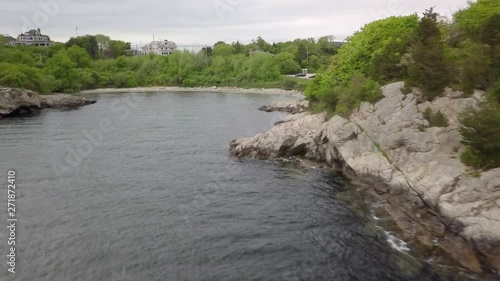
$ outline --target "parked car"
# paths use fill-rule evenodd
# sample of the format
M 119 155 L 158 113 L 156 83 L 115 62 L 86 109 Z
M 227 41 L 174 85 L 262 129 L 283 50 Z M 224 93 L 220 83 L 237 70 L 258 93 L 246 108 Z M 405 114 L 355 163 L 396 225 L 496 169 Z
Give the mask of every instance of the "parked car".
M 303 73 L 299 73 L 294 76 L 296 77 L 306 77 L 307 75 Z
M 309 77 L 309 79 L 313 79 L 317 76 L 315 75 L 313 75 Z

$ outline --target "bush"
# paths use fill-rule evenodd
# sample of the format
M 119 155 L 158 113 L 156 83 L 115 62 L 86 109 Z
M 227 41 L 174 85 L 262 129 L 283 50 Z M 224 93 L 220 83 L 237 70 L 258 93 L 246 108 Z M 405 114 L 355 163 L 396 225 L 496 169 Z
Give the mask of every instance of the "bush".
M 488 91 L 488 95 L 487 95 L 490 102 L 498 104 L 500 104 L 500 78 L 496 83 L 494 87 L 493 87 Z
M 407 48 L 411 43 L 410 39 L 414 33 L 418 25 L 418 15 L 411 15 L 400 17 L 391 17 L 373 22 L 366 25 L 352 36 L 348 38 L 348 43 L 342 46 L 339 50 L 337 55 L 332 59 L 329 69 L 325 71 L 322 75 L 318 75 L 314 82 L 309 86 L 306 92 L 308 99 L 313 103 L 321 100 L 324 102 L 329 101 L 331 107 L 335 104 L 337 99 L 333 90 L 339 87 L 344 88 L 349 84 L 356 73 L 360 73 L 366 77 L 379 82 L 385 82 L 404 78 L 407 66 L 398 63 L 402 60 Z
M 188 88 L 196 87 L 197 85 L 196 81 L 193 79 L 185 79 L 182 84 L 183 87 L 190 87 Z
M 484 103 L 476 110 L 470 109 L 463 113 L 460 120 L 462 126 L 460 130 L 463 138 L 462 143 L 467 146 L 467 150 L 462 154 L 461 159 L 467 165 L 479 169 L 490 169 L 500 167 L 500 107 L 496 104 L 490 104 Z
M 366 77 L 360 73 L 355 73 L 352 78 L 348 85 L 343 87 L 338 87 L 334 89 L 335 95 L 338 96 L 336 105 L 335 110 L 336 113 L 344 116 L 348 116 L 352 111 L 360 106 L 362 102 L 374 103 L 378 101 L 383 97 L 380 85 L 376 82 Z
M 42 93 L 47 93 L 51 91 L 54 86 L 50 78 L 53 78 L 44 76 L 41 70 L 37 68 L 21 64 L 19 65 L 7 63 L 0 63 L 0 85 L 8 87 L 19 88 L 23 88 L 35 91 Z
M 287 90 L 291 90 L 295 89 L 298 83 L 296 81 L 288 79 L 286 79 L 285 81 L 284 79 L 283 85 L 283 89 Z
M 431 128 L 432 127 L 447 127 L 449 126 L 449 122 L 446 116 L 440 111 L 439 111 L 435 114 L 433 114 L 431 109 L 427 108 L 423 113 L 423 117 L 429 122 Z

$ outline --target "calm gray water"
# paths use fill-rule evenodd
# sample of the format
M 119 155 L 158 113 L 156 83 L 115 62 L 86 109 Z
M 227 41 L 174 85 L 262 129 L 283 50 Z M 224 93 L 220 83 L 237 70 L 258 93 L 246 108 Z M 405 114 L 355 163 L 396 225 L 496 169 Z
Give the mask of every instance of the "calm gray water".
M 261 105 L 291 98 L 258 95 L 184 93 L 153 93 L 147 94 L 97 95 L 98 103 L 76 110 L 48 110 L 33 116 L 0 120 L 0 158 L 1 183 L 6 183 L 7 171 L 13 169 L 17 172 L 18 260 L 15 277 L 6 271 L 6 230 L 2 227 L 0 243 L 2 267 L 1 280 L 52 281 L 213 280 L 460 280 L 461 276 L 451 273 L 438 276 L 432 268 L 391 247 L 383 230 L 373 224 L 372 217 L 354 191 L 344 186 L 341 178 L 321 170 L 305 169 L 294 163 L 246 160 L 236 161 L 229 158 L 228 145 L 232 139 L 265 131 L 286 115 L 279 113 L 264 113 L 256 110 Z M 1 220 L 6 224 L 6 208 L 1 209 Z M 2 207 L 7 200 L 6 192 L 2 192 Z

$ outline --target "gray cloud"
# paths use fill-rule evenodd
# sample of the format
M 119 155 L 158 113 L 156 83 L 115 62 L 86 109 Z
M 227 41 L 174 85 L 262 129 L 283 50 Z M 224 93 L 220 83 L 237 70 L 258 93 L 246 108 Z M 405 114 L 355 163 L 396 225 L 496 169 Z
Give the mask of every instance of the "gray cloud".
M 262 0 L 198 0 L 168 1 L 152 0 L 148 1 L 132 0 L 0 0 L 0 33 L 16 35 L 24 28 L 42 24 L 43 32 L 51 36 L 53 40 L 64 42 L 76 34 L 76 26 L 80 35 L 102 33 L 114 38 L 139 44 L 151 41 L 154 33 L 159 38 L 172 40 L 182 44 L 212 44 L 219 40 L 248 42 L 259 35 L 269 41 L 292 40 L 296 38 L 317 37 L 325 35 L 333 35 L 340 40 L 348 36 L 368 22 L 392 15 L 406 15 L 422 11 L 433 6 L 442 14 L 449 16 L 455 11 L 466 6 L 468 0 L 421 0 L 417 1 L 397 0 L 352 0 L 344 1 L 310 0 L 306 1 Z M 55 2 L 66 3 L 54 7 Z

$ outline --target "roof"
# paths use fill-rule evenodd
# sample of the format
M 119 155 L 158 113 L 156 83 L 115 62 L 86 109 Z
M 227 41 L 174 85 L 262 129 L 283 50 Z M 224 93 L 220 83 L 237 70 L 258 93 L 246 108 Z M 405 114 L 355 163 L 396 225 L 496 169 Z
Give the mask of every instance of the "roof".
M 49 37 L 46 35 L 41 34 L 41 33 L 40 29 L 32 29 L 30 30 L 20 34 L 19 36 L 40 36 Z
M 2 35 L 9 41 L 7 42 L 13 42 L 17 40 L 13 37 L 9 35 Z

